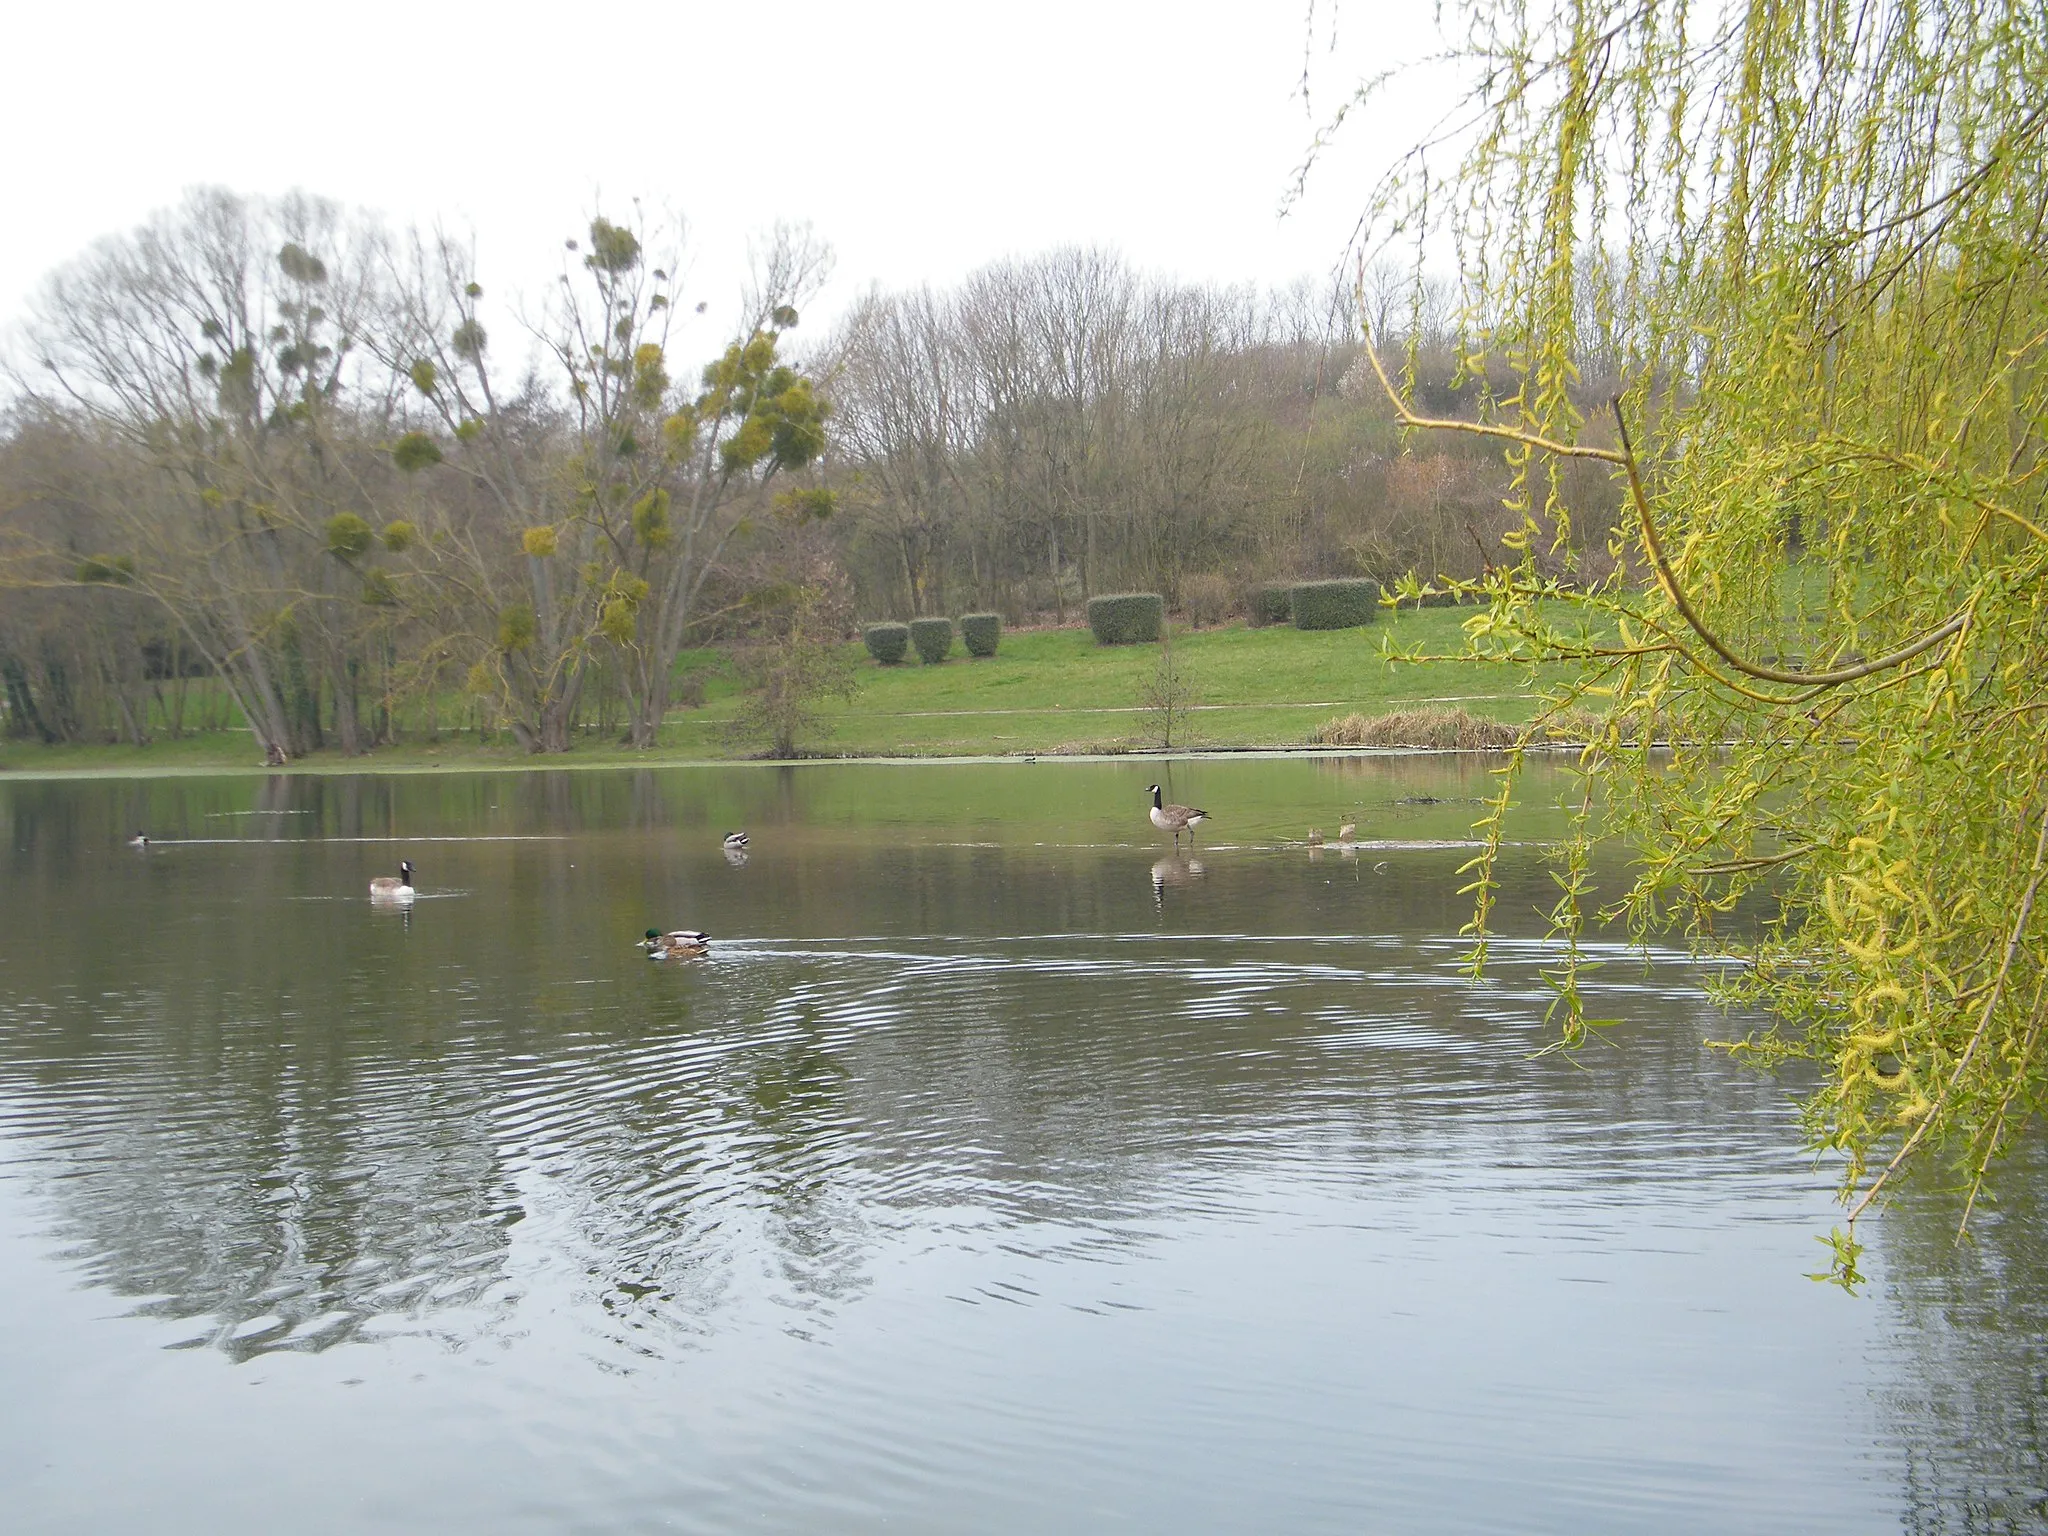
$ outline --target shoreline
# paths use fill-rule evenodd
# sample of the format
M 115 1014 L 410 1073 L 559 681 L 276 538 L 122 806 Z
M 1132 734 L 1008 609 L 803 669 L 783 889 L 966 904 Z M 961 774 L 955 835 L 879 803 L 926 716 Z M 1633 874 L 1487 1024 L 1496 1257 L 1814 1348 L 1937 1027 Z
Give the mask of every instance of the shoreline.
M 539 754 L 513 761 L 451 759 L 447 761 L 378 763 L 372 754 L 357 759 L 296 761 L 283 766 L 218 764 L 107 765 L 17 768 L 0 762 L 0 784 L 72 780 L 242 777 L 390 776 L 447 773 L 509 773 L 654 769 L 754 768 L 759 769 L 829 766 L 972 766 L 1076 763 L 1478 756 L 1502 756 L 1510 749 L 1497 747 L 1307 746 L 1292 747 L 1200 747 L 1102 752 L 1057 752 L 910 755 L 822 754 L 785 759 L 672 757 L 653 754 L 637 758 L 606 757 L 580 760 L 573 754 Z M 1582 743 L 1551 741 L 1532 744 L 1525 750 L 1544 753 L 1580 750 Z

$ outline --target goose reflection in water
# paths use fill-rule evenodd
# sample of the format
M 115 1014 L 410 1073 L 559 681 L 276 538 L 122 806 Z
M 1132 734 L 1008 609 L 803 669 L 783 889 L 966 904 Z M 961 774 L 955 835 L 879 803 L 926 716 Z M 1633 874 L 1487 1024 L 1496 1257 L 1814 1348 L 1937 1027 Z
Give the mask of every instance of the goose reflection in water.
M 1165 891 L 1169 885 L 1183 886 L 1191 884 L 1207 875 L 1202 861 L 1182 856 L 1170 856 L 1159 859 L 1151 866 L 1151 878 L 1156 906 L 1163 910 Z
M 413 902 L 381 901 L 372 900 L 370 910 L 381 919 L 396 918 L 400 923 L 402 930 L 409 933 L 412 925 L 414 906 Z

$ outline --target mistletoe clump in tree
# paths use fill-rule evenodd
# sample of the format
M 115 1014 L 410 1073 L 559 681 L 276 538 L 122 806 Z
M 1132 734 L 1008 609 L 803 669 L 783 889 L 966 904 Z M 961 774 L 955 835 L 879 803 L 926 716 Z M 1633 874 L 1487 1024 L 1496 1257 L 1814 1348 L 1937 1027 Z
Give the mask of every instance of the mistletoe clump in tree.
M 450 563 L 464 566 L 457 583 L 498 624 L 471 670 L 471 687 L 499 698 L 517 735 L 531 750 L 564 750 L 588 668 L 602 647 L 623 661 L 633 745 L 652 746 L 667 706 L 670 680 L 706 583 L 757 494 L 779 475 L 810 465 L 823 449 L 827 406 L 809 378 L 782 356 L 783 337 L 799 322 L 795 301 L 820 281 L 830 257 L 801 230 L 778 230 L 749 301 L 741 334 L 702 372 L 700 389 L 680 389 L 669 372 L 674 260 L 649 262 L 640 226 L 593 219 L 586 242 L 572 240 L 553 309 L 538 333 L 553 367 L 555 391 L 509 390 L 492 362 L 468 253 L 447 242 L 418 250 L 403 286 L 410 319 L 400 343 L 413 386 L 438 419 L 446 445 L 418 432 L 417 468 L 441 463 L 500 504 L 501 519 L 523 529 L 516 559 L 456 541 Z M 830 497 L 810 495 L 800 502 L 819 517 L 830 513 Z

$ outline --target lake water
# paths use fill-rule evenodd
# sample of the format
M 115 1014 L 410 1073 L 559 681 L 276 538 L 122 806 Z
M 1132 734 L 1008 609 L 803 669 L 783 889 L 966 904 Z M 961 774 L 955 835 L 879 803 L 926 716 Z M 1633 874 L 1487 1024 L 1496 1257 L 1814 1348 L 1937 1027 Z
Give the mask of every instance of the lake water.
M 1701 1043 L 1751 1026 L 1713 1013 L 1684 954 L 1610 952 L 1594 1000 L 1623 1023 L 1577 1060 L 1544 1054 L 1542 805 L 1518 817 L 1489 978 L 1462 977 L 1460 865 L 1485 770 L 1454 759 L 763 768 L 0 784 L 0 1525 L 31 1532 L 1991 1531 L 2048 1529 L 2040 1423 L 2048 1396 L 2048 1242 L 2036 1142 L 1959 1249 L 1952 1194 L 1925 1186 L 1867 1226 L 1872 1282 L 1856 1297 L 1817 1283 L 1835 1176 L 1801 1148 L 1795 1102 L 1808 1080 L 1745 1071 Z M 1147 783 L 1215 815 L 1180 861 L 1146 823 Z M 631 945 L 648 925 L 713 931 L 707 960 L 651 965 Z M 366 881 L 414 861 L 422 892 L 409 914 L 372 908 Z M 1354 815 L 1369 846 L 1311 857 L 1301 838 Z M 732 828 L 752 834 L 744 866 L 719 847 Z

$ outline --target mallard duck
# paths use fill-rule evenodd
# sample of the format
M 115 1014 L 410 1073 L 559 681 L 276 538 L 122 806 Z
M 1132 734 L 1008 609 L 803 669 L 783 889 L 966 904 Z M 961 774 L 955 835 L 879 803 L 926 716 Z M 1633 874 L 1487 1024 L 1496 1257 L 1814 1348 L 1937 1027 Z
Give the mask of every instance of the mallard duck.
M 136 849 L 146 849 L 149 844 L 149 839 L 143 832 L 138 831 L 127 840 L 127 846 Z
M 749 848 L 749 835 L 743 831 L 736 831 L 728 834 L 724 837 L 722 846 L 729 851 L 743 851 Z
M 409 861 L 401 860 L 399 877 L 376 877 L 370 883 L 370 894 L 373 901 L 393 901 L 410 902 L 416 895 L 413 884 L 414 868 Z
M 1156 828 L 1173 834 L 1177 850 L 1180 833 L 1186 830 L 1192 843 L 1193 829 L 1209 817 L 1205 810 L 1182 805 L 1162 803 L 1162 787 L 1155 783 L 1148 788 L 1154 800 L 1149 819 Z
M 697 958 L 707 953 L 711 938 L 709 934 L 695 930 L 677 930 L 665 933 L 649 928 L 640 944 L 651 960 Z

